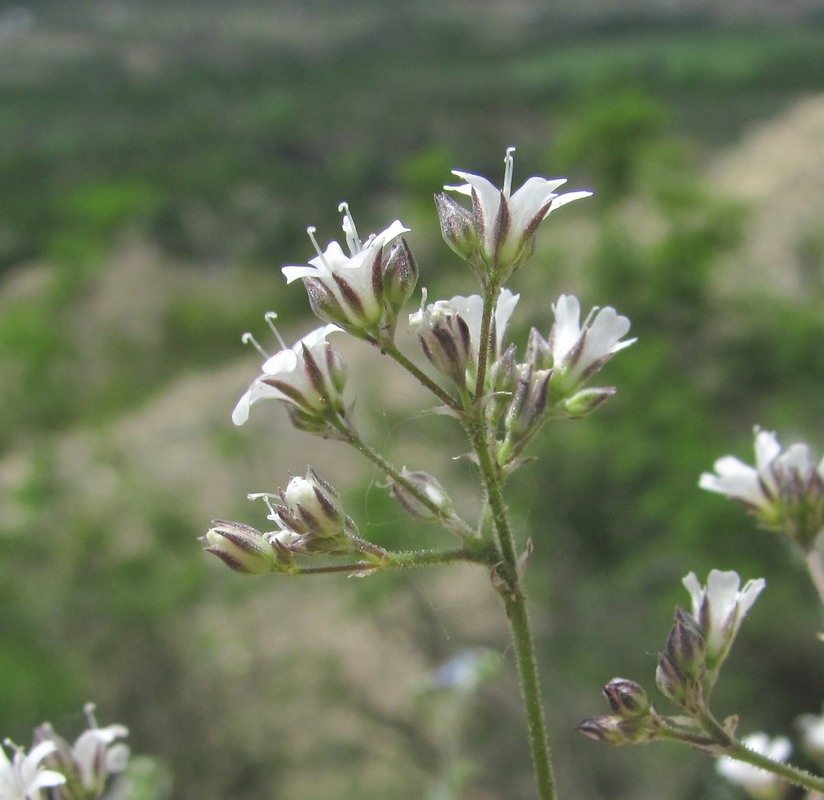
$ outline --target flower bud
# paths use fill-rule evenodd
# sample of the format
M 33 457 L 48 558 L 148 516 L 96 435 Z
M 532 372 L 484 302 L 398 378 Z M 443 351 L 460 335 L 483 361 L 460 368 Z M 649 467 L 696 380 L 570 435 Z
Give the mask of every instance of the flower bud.
M 310 533 L 317 538 L 331 538 L 341 534 L 345 527 L 345 516 L 342 502 L 337 492 L 331 484 L 319 477 L 313 469 L 309 467 L 305 478 L 293 477 L 285 489 L 279 493 L 286 507 L 277 506 L 275 510 L 283 523 L 288 529 L 301 534 Z
M 478 249 L 479 241 L 474 221 L 471 213 L 444 193 L 435 194 L 435 199 L 443 238 L 446 243 L 457 255 L 465 260 L 470 260 Z
M 314 314 L 320 319 L 327 322 L 336 324 L 342 327 L 349 323 L 349 317 L 335 293 L 320 279 L 306 276 L 303 280 L 311 308 Z
M 590 738 L 616 745 L 634 744 L 648 742 L 656 738 L 659 734 L 659 725 L 657 717 L 650 715 L 643 715 L 638 717 L 624 718 L 613 716 L 602 716 L 585 720 L 577 726 L 577 730 Z
M 572 418 L 576 419 L 584 417 L 591 413 L 599 407 L 606 401 L 615 394 L 615 387 L 596 387 L 580 390 L 568 399 L 562 402 L 561 407 L 566 415 Z
M 662 693 L 679 705 L 683 705 L 687 694 L 687 680 L 681 671 L 666 652 L 659 653 L 656 675 L 656 684 Z
M 238 522 L 215 520 L 212 528 L 199 540 L 207 543 L 205 550 L 216 555 L 233 570 L 250 575 L 260 575 L 273 571 L 275 564 L 275 555 L 272 547 L 262 533 L 251 527 Z
M 474 364 L 474 354 L 469 325 L 449 301 L 439 301 L 409 316 L 410 329 L 417 334 L 425 355 L 437 370 L 461 386 L 465 385 L 467 369 Z
M 706 644 L 699 624 L 692 616 L 677 607 L 675 614 L 675 618 L 670 632 L 665 650 L 672 662 L 677 665 L 683 674 L 687 676 L 698 676 L 702 670 L 706 648 Z
M 454 516 L 454 506 L 449 496 L 440 483 L 433 475 L 423 471 L 409 471 L 404 467 L 401 471 L 401 476 L 436 507 L 437 511 L 426 505 L 410 491 L 408 487 L 398 482 L 393 483 L 391 489 L 392 495 L 409 514 L 414 517 L 427 520 L 444 520 Z
M 505 423 L 506 431 L 516 450 L 520 451 L 537 430 L 543 420 L 547 406 L 549 383 L 552 370 L 533 370 L 531 365 L 525 364 L 518 367 L 519 378 L 515 393 L 510 404 Z
M 645 691 L 640 685 L 630 680 L 619 678 L 614 678 L 604 686 L 603 691 L 614 714 L 623 718 L 637 717 L 648 713 L 650 709 L 650 704 Z
M 397 315 L 411 296 L 416 286 L 419 274 L 417 264 L 405 238 L 401 236 L 396 239 L 384 261 L 383 268 L 383 284 L 384 300 L 388 308 L 387 320 L 393 331 L 397 321 Z

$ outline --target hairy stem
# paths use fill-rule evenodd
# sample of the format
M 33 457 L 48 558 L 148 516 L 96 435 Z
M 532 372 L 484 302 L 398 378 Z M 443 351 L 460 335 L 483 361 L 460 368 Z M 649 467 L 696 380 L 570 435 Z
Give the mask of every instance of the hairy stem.
M 487 286 L 484 297 L 478 364 L 478 373 L 473 407 L 466 409 L 465 427 L 477 456 L 500 559 L 493 569 L 503 598 L 513 640 L 517 661 L 522 697 L 527 718 L 528 734 L 539 800 L 555 800 L 557 796 L 542 701 L 533 634 L 528 614 L 526 593 L 519 573 L 518 555 L 503 494 L 503 477 L 491 451 L 490 437 L 483 406 L 487 367 L 494 351 L 492 320 L 499 286 Z
M 728 733 L 711 713 L 702 714 L 700 720 L 706 732 L 712 736 L 715 742 L 723 748 L 726 756 L 772 773 L 786 781 L 811 791 L 824 792 L 824 778 L 815 775 L 807 771 L 786 763 L 775 761 L 746 747 L 733 736 Z
M 448 550 L 410 551 L 396 552 L 386 551 L 382 561 L 360 561 L 352 563 L 326 565 L 315 567 L 302 567 L 294 574 L 301 575 L 340 573 L 362 574 L 374 570 L 408 569 L 420 566 L 428 566 L 462 562 L 491 565 L 496 554 L 485 547 L 467 547 Z
M 398 349 L 394 344 L 384 345 L 382 351 L 394 360 L 412 375 L 426 388 L 448 407 L 456 411 L 461 409 L 461 405 L 452 396 L 436 383 Z
M 391 480 L 399 485 L 427 509 L 449 530 L 455 533 L 465 540 L 476 536 L 474 529 L 455 514 L 446 514 L 440 506 L 404 476 L 378 452 L 364 441 L 353 428 L 342 421 L 338 421 L 333 424 L 344 440 L 353 446 L 363 455 L 385 473 Z

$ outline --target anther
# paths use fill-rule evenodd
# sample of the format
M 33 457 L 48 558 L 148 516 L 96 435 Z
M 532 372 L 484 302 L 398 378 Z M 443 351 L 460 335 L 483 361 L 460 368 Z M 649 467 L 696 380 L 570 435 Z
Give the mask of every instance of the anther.
M 269 311 L 264 316 L 265 320 L 274 334 L 282 350 L 288 349 L 288 347 L 274 324 L 274 320 L 278 318 L 277 312 Z
M 356 227 L 347 202 L 343 200 L 338 207 L 338 211 L 344 215 L 343 223 L 342 225 L 351 254 L 353 255 L 359 252 L 363 249 L 361 240 L 358 235 Z
M 516 147 L 508 147 L 505 156 L 505 171 L 503 187 L 502 191 L 505 197 L 509 198 L 511 191 L 513 172 L 514 159 L 512 154 L 515 152 Z
M 246 332 L 242 335 L 241 340 L 243 344 L 251 344 L 265 359 L 269 359 L 270 355 L 265 351 L 257 341 L 251 332 Z
M 85 715 L 90 729 L 97 729 L 98 726 L 95 718 L 94 713 L 96 706 L 93 702 L 86 702 L 83 707 L 83 711 Z

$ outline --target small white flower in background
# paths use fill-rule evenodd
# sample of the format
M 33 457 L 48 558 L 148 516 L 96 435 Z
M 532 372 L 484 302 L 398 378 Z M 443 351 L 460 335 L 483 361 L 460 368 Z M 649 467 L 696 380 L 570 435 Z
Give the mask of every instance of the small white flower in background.
M 709 574 L 706 586 L 702 586 L 694 573 L 690 573 L 681 581 L 692 597 L 692 616 L 698 623 L 705 642 L 707 665 L 710 671 L 716 673 L 729 652 L 743 619 L 767 583 L 763 578 L 750 580 L 740 589 L 740 576 L 734 571 L 712 570 Z
M 342 415 L 344 410 L 342 394 L 346 376 L 346 366 L 342 355 L 329 344 L 327 338 L 331 333 L 342 330 L 338 325 L 328 324 L 309 333 L 291 347 L 287 347 L 281 340 L 282 350 L 270 356 L 261 348 L 250 334 L 244 335 L 244 340 L 253 343 L 266 359 L 262 368 L 262 374 L 254 380 L 233 411 L 232 418 L 235 425 L 243 425 L 248 419 L 250 407 L 260 399 L 278 399 L 291 406 L 304 416 L 321 424 L 328 414 Z M 266 317 L 269 322 L 275 315 L 270 314 Z
M 755 428 L 755 467 L 751 466 L 732 456 L 724 456 L 714 463 L 715 473 L 703 473 L 699 480 L 700 488 L 725 495 L 745 504 L 764 527 L 783 532 L 805 550 L 809 549 L 824 526 L 824 460 L 816 463 L 807 444 L 797 442 L 783 452 L 775 433 Z
M 288 282 L 303 279 L 314 314 L 323 320 L 336 323 L 354 335 L 377 342 L 393 337 L 398 312 L 414 290 L 418 273 L 414 260 L 402 234 L 410 230 L 397 220 L 384 230 L 362 241 L 358 235 L 353 218 L 346 203 L 341 203 L 339 209 L 343 214 L 343 228 L 350 253 L 346 254 L 338 241 L 331 241 L 323 252 L 314 237 L 315 229 L 310 227 L 308 233 L 317 253 L 307 266 L 286 266 L 281 269 Z
M 112 777 L 121 773 L 126 769 L 130 754 L 128 746 L 118 740 L 128 736 L 128 730 L 124 725 L 116 724 L 100 728 L 93 715 L 94 705 L 90 703 L 84 707 L 89 727 L 77 737 L 73 745 L 69 745 L 67 741 L 57 734 L 49 723 L 45 723 L 35 730 L 35 740 L 51 748 L 45 762 L 65 777 L 66 788 L 56 791 L 56 797 L 80 797 L 96 800 L 103 797 Z
M 43 741 L 34 746 L 28 756 L 23 749 L 6 740 L 3 744 L 15 750 L 11 760 L 7 756 L 4 747 L 0 746 L 0 800 L 38 800 L 42 798 L 41 789 L 60 785 L 66 782 L 65 776 L 58 772 L 47 768 L 42 764 L 43 760 L 58 748 L 54 742 Z
M 804 748 L 808 753 L 820 763 L 824 764 L 824 715 L 819 716 L 807 714 L 798 718 L 797 723 L 802 735 L 802 740 Z
M 436 198 L 443 236 L 448 245 L 469 263 L 481 279 L 490 279 L 499 285 L 533 253 L 534 239 L 538 226 L 553 211 L 569 202 L 592 195 L 588 190 L 559 194 L 555 191 L 567 180 L 531 177 L 516 191 L 512 193 L 513 157 L 514 147 L 506 150 L 504 183 L 501 190 L 484 177 L 454 169 L 452 173 L 465 182 L 459 185 L 448 185 L 444 187 L 447 191 L 468 195 L 472 200 L 471 214 L 446 194 L 438 194 Z
M 731 782 L 744 788 L 755 800 L 776 800 L 784 795 L 787 785 L 782 779 L 770 772 L 725 756 L 718 759 L 716 765 L 718 773 Z M 792 748 L 789 740 L 783 737 L 771 739 L 764 733 L 755 733 L 742 740 L 742 744 L 748 748 L 775 761 L 784 762 L 789 756 Z

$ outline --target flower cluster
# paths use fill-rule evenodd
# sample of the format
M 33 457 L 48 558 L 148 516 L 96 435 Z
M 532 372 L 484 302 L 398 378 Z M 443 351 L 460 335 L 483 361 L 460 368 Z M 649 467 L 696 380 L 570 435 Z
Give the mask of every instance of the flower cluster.
M 514 147 L 506 150 L 504 185 L 500 190 L 484 177 L 463 171 L 452 171 L 464 184 L 444 186 L 445 190 L 469 196 L 472 202 L 471 212 L 459 204 L 448 195 L 441 193 L 436 198 L 442 233 L 447 244 L 462 258 L 466 260 L 484 287 L 501 285 L 532 255 L 537 227 L 553 211 L 571 201 L 590 196 L 592 192 L 584 191 L 557 194 L 555 190 L 566 183 L 566 179 L 549 179 L 531 176 L 515 193 L 511 192 L 514 161 L 513 157 Z
M 355 522 L 345 513 L 342 501 L 334 487 L 309 467 L 305 477 L 293 476 L 285 489 L 280 489 L 277 494 L 267 493 L 251 493 L 248 499 L 262 499 L 268 507 L 268 519 L 276 523 L 278 529 L 263 533 L 245 523 L 216 520 L 201 540 L 206 544 L 205 550 L 215 555 L 234 571 L 249 575 L 260 575 L 275 572 L 295 573 L 300 572 L 295 559 L 299 555 L 340 555 L 356 553 L 379 559 L 384 551 L 360 537 Z
M 602 688 L 613 714 L 587 719 L 577 726 L 578 731 L 593 739 L 617 745 L 642 743 L 654 740 L 660 733 L 663 727 L 663 721 L 650 703 L 646 694 L 642 687 L 633 681 L 622 678 L 614 678 Z
M 42 790 L 47 790 L 50 800 L 100 800 L 110 787 L 113 777 L 125 771 L 129 757 L 129 748 L 119 740 L 128 735 L 128 728 L 117 724 L 99 728 L 92 714 L 93 708 L 90 704 L 85 707 L 89 726 L 71 745 L 57 734 L 49 723 L 45 723 L 35 730 L 33 746 L 28 756 L 23 748 L 13 745 L 8 740 L 4 743 L 15 751 L 10 760 L 4 748 L 0 747 L 0 800 L 40 800 L 44 796 Z
M 322 252 L 314 236 L 315 228 L 307 229 L 318 256 L 309 260 L 309 266 L 286 266 L 281 270 L 289 283 L 302 278 L 313 311 L 319 318 L 336 324 L 351 334 L 382 346 L 393 341 L 399 311 L 413 293 L 418 275 L 417 265 L 402 234 L 410 230 L 397 219 L 389 227 L 361 241 L 347 203 L 342 203 L 338 208 L 343 214 L 343 229 L 350 253 L 346 254 L 338 242 L 333 240 Z
M 664 651 L 659 654 L 656 681 L 658 688 L 687 715 L 675 718 L 661 716 L 649 701 L 643 687 L 630 680 L 615 677 L 603 690 L 612 711 L 611 715 L 587 719 L 578 726 L 578 730 L 591 738 L 618 745 L 648 742 L 659 738 L 680 739 L 711 752 L 716 752 L 718 730 L 706 730 L 706 720 L 711 717 L 708 702 L 721 667 L 729 652 L 743 619 L 765 585 L 764 579 L 750 580 L 741 588 L 738 573 L 711 570 L 706 587 L 700 584 L 693 572 L 682 580 L 692 599 L 691 613 L 678 608 Z M 734 732 L 735 718 L 731 718 L 722 730 L 727 743 Z
M 727 657 L 743 620 L 765 585 L 764 579 L 750 580 L 740 589 L 740 576 L 734 571 L 711 570 L 705 587 L 701 585 L 694 573 L 690 573 L 682 580 L 692 599 L 691 613 L 678 609 L 665 649 L 659 656 L 656 682 L 661 691 L 677 704 L 691 712 L 703 710 L 719 674 L 721 666 Z
M 744 504 L 765 528 L 784 533 L 805 551 L 812 549 L 816 538 L 824 527 L 824 459 L 816 464 L 807 444 L 797 442 L 783 452 L 775 433 L 755 429 L 755 467 L 751 466 L 732 456 L 725 456 L 714 463 L 715 474 L 703 473 L 698 484 L 703 489 L 723 494 Z
M 495 440 L 494 455 L 500 468 L 509 471 L 522 462 L 521 454 L 548 416 L 583 417 L 615 393 L 613 387 L 586 387 L 587 381 L 616 353 L 636 341 L 625 338 L 631 323 L 612 308 L 595 309 L 582 321 L 579 299 L 565 294 L 551 307 L 556 319 L 547 337 L 532 329 L 522 362 L 518 360 L 516 346 L 506 342 L 507 327 L 520 297 L 500 284 L 532 254 L 537 227 L 555 209 L 590 192 L 555 193 L 565 181 L 533 177 L 512 193 L 513 148 L 506 151 L 504 187 L 498 191 L 486 178 L 463 172 L 454 172 L 467 183 L 444 188 L 471 196 L 472 213 L 443 193 L 435 198 L 446 243 L 468 260 L 487 293 L 428 302 L 425 288 L 419 311 L 409 314 L 409 325 L 431 367 L 451 381 L 458 396 L 453 399 L 419 370 L 417 374 L 459 417 L 480 406 Z M 398 220 L 362 241 L 347 203 L 340 204 L 348 253 L 334 240 L 322 251 L 310 227 L 309 235 L 317 254 L 307 265 L 282 267 L 287 283 L 302 279 L 313 311 L 325 323 L 288 347 L 272 324 L 275 313 L 265 315 L 282 348 L 270 355 L 248 334 L 243 335 L 265 358 L 261 371 L 235 407 L 232 417 L 237 426 L 247 422 L 251 406 L 261 399 L 281 400 L 296 428 L 326 437 L 354 441 L 354 425 L 343 397 L 347 374 L 345 358 L 327 341 L 332 333 L 344 332 L 370 342 L 401 361 L 394 339 L 399 313 L 412 294 L 418 279 L 417 264 L 402 234 L 410 231 Z M 242 524 L 217 520 L 205 538 L 209 550 L 238 570 L 254 575 L 293 566 L 288 553 L 311 552 L 321 538 L 326 551 L 332 550 L 331 538 L 294 527 L 295 518 L 285 523 L 281 512 L 269 516 L 284 529 L 266 534 Z M 435 477 L 419 471 L 405 471 L 389 480 L 395 498 L 414 516 L 438 520 L 451 530 L 465 536 L 468 527 L 456 518 L 447 495 Z

